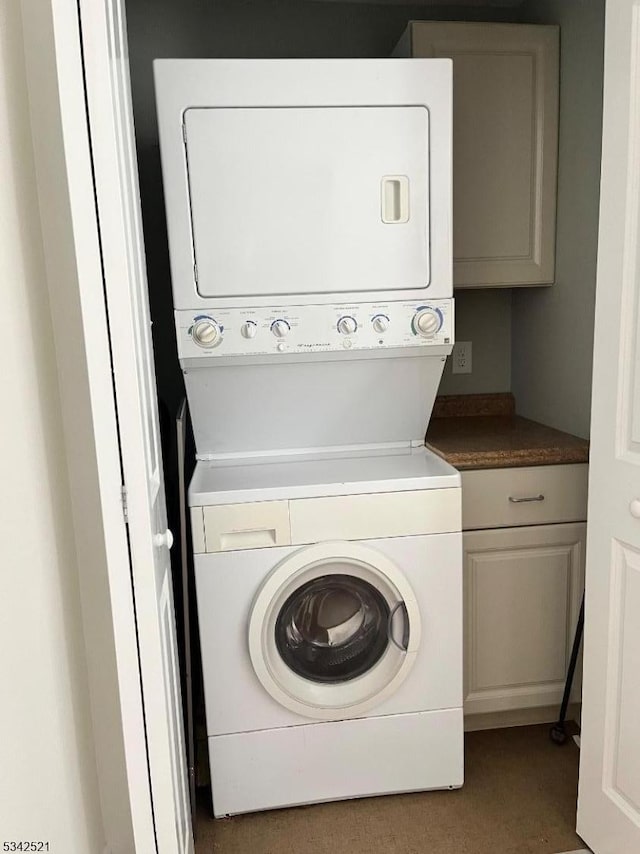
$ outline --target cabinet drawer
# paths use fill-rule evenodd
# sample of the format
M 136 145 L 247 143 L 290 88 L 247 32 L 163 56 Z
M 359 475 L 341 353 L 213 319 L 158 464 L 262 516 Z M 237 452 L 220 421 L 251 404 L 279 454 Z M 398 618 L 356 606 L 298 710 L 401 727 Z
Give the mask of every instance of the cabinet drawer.
M 579 521 L 586 521 L 588 470 L 587 464 L 482 470 L 462 472 L 462 516 L 463 530 L 494 528 Z
M 240 504 L 203 507 L 204 527 L 204 538 L 207 552 L 213 552 L 286 545 L 291 544 L 290 535 L 288 505 L 288 501 L 267 501 Z

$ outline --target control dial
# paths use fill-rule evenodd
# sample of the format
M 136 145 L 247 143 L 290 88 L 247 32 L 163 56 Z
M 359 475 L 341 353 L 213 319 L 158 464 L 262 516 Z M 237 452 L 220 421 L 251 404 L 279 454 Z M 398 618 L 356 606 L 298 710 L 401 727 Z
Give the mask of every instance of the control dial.
M 354 334 L 357 330 L 358 326 L 357 322 L 354 317 L 348 316 L 344 316 L 339 319 L 337 324 L 337 328 L 340 334 L 347 335 Z
M 245 321 L 241 327 L 241 334 L 244 338 L 249 339 L 254 338 L 257 332 L 257 324 L 253 321 Z
M 387 331 L 390 323 L 389 318 L 385 315 L 380 314 L 376 316 L 372 319 L 372 323 L 374 330 L 378 333 L 383 333 Z
M 289 333 L 290 329 L 289 323 L 285 320 L 281 319 L 276 319 L 271 325 L 271 333 L 278 338 L 284 338 Z
M 414 333 L 426 338 L 431 338 L 439 331 L 442 326 L 443 318 L 438 310 L 428 307 L 422 307 L 415 314 L 412 321 L 412 326 Z
M 194 323 L 191 329 L 191 336 L 195 343 L 204 348 L 212 348 L 216 346 L 220 343 L 222 334 L 221 328 L 215 320 L 209 317 L 199 317 Z

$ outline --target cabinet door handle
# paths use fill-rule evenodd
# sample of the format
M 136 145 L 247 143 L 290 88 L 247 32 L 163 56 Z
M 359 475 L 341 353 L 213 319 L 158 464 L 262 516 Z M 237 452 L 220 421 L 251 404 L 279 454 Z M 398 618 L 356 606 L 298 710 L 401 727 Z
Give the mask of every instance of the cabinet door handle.
M 509 495 L 509 502 L 517 504 L 520 503 L 536 502 L 540 502 L 545 500 L 545 496 L 543 494 L 539 494 L 536 496 L 523 497 L 517 498 Z

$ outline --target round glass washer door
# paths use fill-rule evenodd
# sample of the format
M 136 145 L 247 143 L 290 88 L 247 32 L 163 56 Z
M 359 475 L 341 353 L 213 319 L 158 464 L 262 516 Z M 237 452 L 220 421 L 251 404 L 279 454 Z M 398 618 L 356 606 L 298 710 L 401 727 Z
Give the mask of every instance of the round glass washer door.
M 254 669 L 261 683 L 271 696 L 288 709 L 311 718 L 330 720 L 363 713 L 391 695 L 407 676 L 414 662 L 420 639 L 420 615 L 411 586 L 402 572 L 390 559 L 376 550 L 358 543 L 338 542 L 305 547 L 284 559 L 268 576 L 255 599 L 249 622 L 249 650 Z

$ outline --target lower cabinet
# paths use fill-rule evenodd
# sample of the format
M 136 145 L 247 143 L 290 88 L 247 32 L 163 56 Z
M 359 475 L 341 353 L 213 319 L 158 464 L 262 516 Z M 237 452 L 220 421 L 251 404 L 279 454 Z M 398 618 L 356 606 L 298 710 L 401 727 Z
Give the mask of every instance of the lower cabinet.
M 586 523 L 580 522 L 468 531 L 464 534 L 465 631 L 465 716 L 555 706 L 560 705 L 584 583 Z M 574 686 L 574 699 L 579 698 L 579 677 Z

